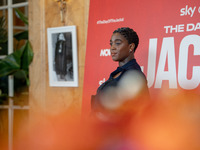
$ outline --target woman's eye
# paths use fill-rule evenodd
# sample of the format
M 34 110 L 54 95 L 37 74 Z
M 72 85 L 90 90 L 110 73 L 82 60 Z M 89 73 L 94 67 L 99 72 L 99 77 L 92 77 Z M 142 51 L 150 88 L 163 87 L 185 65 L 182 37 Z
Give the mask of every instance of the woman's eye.
M 120 45 L 122 43 L 115 43 L 116 45 Z
M 118 46 L 119 45 L 122 43 L 118 42 L 116 43 L 110 43 L 110 46 L 114 45 L 113 44 Z

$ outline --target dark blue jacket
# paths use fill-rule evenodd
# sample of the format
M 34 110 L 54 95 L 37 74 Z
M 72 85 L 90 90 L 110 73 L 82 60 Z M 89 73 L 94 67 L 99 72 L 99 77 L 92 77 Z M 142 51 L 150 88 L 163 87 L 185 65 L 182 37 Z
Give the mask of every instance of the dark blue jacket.
M 97 92 L 95 96 L 92 96 L 91 103 L 93 111 L 94 110 L 99 108 L 101 104 L 99 102 L 99 96 L 104 92 L 110 87 L 117 87 L 120 80 L 124 75 L 126 73 L 129 71 L 133 70 L 139 72 L 144 79 L 146 81 L 143 89 L 148 95 L 149 91 L 148 93 L 147 81 L 146 78 L 144 74 L 141 70 L 140 66 L 138 64 L 135 59 L 130 60 L 129 62 L 122 66 L 117 68 L 116 70 L 111 73 L 109 79 L 106 81 L 101 85 L 99 87 L 97 90 Z M 118 77 L 114 78 L 119 72 L 121 74 Z M 133 77 L 134 79 L 134 76 Z

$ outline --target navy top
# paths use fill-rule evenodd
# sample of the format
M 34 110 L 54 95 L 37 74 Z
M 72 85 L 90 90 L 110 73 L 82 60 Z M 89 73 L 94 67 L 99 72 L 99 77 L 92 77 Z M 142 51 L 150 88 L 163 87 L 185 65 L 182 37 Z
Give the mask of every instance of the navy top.
M 146 78 L 137 62 L 136 63 L 136 59 L 133 59 L 131 60 L 127 63 L 124 65 L 120 67 L 117 67 L 117 69 L 111 73 L 109 79 L 100 86 L 97 91 L 97 94 L 109 86 L 117 86 L 118 83 L 121 78 L 125 72 L 129 71 L 130 70 L 135 70 L 141 73 L 145 78 L 146 81 Z M 116 78 L 113 77 L 119 73 L 120 72 L 122 73 Z
M 96 109 L 94 108 L 98 107 L 99 103 L 99 98 L 98 100 L 99 95 L 107 89 L 107 88 L 112 87 L 116 87 L 118 84 L 120 80 L 127 71 L 134 70 L 139 72 L 144 78 L 146 82 L 145 89 L 148 90 L 146 77 L 145 76 L 143 72 L 142 72 L 140 67 L 138 63 L 137 64 L 136 59 L 133 59 L 131 60 L 124 65 L 120 67 L 117 67 L 117 69 L 111 73 L 109 79 L 102 84 L 101 84 L 97 90 L 97 94 L 94 96 L 92 96 L 91 105 L 92 103 L 92 109 Z M 119 73 L 120 73 L 121 71 L 121 73 L 118 77 L 114 78 L 114 76 L 118 74 Z

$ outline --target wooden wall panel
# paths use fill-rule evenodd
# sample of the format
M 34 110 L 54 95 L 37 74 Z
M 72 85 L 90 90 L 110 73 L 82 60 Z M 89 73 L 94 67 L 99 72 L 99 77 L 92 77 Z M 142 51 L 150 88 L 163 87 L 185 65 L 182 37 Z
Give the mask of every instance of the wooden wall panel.
M 88 20 L 89 4 L 89 0 L 67 0 L 67 9 L 65 17 L 65 25 L 76 25 L 77 27 L 78 61 L 79 83 L 79 87 L 71 88 L 73 87 L 49 87 L 48 62 L 47 36 L 47 28 L 54 27 L 65 26 L 60 20 L 60 13 L 59 8 L 57 4 L 54 0 L 29 0 L 29 26 L 30 34 L 29 34 L 34 53 L 34 59 L 31 65 L 30 70 L 30 82 L 31 84 L 29 90 L 30 112 L 32 114 L 40 114 L 45 113 L 56 114 L 68 110 L 74 110 L 78 113 L 81 113 L 82 95 L 84 72 L 85 60 L 86 44 L 87 30 Z

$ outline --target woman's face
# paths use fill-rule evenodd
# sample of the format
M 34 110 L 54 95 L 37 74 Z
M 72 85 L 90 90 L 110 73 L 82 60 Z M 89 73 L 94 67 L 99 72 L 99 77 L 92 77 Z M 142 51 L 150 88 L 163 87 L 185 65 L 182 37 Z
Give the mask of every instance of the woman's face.
M 126 59 L 130 54 L 129 49 L 130 51 L 130 44 L 128 44 L 128 42 L 124 36 L 119 33 L 114 33 L 111 38 L 110 43 L 111 48 L 110 46 L 110 48 L 111 56 L 113 60 L 113 61 L 117 61 L 122 62 L 126 60 Z
M 64 35 L 61 33 L 59 36 L 59 40 L 65 40 Z

